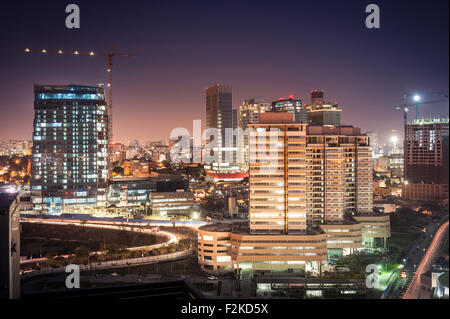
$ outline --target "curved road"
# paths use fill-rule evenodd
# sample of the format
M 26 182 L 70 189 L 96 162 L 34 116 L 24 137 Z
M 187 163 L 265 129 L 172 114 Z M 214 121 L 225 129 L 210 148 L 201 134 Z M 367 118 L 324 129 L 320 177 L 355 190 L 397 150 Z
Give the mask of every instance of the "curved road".
M 412 280 L 410 285 L 403 298 L 404 299 L 417 299 L 421 297 L 421 289 L 420 276 L 424 273 L 429 270 L 432 265 L 433 260 L 436 254 L 439 250 L 440 245 L 443 238 L 445 238 L 445 234 L 448 229 L 449 221 L 447 221 L 440 226 L 435 235 L 432 242 L 428 248 L 426 253 L 421 262 Z
M 21 222 L 34 223 L 44 224 L 63 225 L 74 225 L 80 227 L 87 227 L 120 230 L 132 231 L 144 233 L 158 234 L 163 236 L 169 239 L 164 243 L 145 246 L 125 248 L 130 251 L 143 250 L 149 250 L 154 249 L 172 244 L 177 242 L 183 237 L 180 235 L 165 231 L 155 231 L 151 229 L 145 229 L 137 227 L 136 225 L 123 223 L 123 225 L 92 224 L 87 221 L 80 223 L 68 220 L 64 221 L 56 219 L 41 220 L 27 219 L 21 219 Z M 21 262 L 21 264 L 29 263 L 38 262 L 46 260 L 46 258 L 37 258 L 33 259 L 29 259 Z M 103 252 L 95 252 L 100 254 Z

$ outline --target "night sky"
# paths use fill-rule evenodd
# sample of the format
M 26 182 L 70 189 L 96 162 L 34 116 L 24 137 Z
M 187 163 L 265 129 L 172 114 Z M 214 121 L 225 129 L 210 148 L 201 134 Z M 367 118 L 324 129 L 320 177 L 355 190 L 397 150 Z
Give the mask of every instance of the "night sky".
M 205 120 L 205 88 L 220 83 L 233 86 L 233 107 L 237 108 L 244 98 L 262 98 L 268 102 L 293 94 L 308 103 L 310 89 L 324 89 L 326 100 L 339 103 L 343 110 L 343 123 L 361 127 L 363 131 L 377 131 L 383 143 L 394 129 L 402 131 L 402 114 L 393 107 L 403 102 L 404 93 L 448 91 L 449 81 L 449 0 L 407 1 L 349 1 L 212 1 L 92 1 L 67 1 L 16 1 L 2 2 L 0 12 L 0 139 L 31 139 L 33 115 L 33 84 L 79 84 L 94 85 L 107 82 L 106 58 L 85 56 L 26 54 L 21 51 L 25 48 L 40 49 L 55 49 L 106 52 L 114 42 L 119 53 L 136 53 L 137 59 L 116 58 L 114 73 L 114 141 L 124 142 L 135 138 L 145 141 L 161 139 L 167 140 L 173 127 L 184 127 L 192 131 L 192 119 Z M 65 29 L 65 6 L 71 3 L 79 4 L 81 11 L 81 29 Z M 365 5 L 377 3 L 381 9 L 381 29 L 366 29 L 365 24 Z M 448 115 L 448 100 L 422 109 L 424 115 Z M 428 97 L 435 100 L 441 97 Z

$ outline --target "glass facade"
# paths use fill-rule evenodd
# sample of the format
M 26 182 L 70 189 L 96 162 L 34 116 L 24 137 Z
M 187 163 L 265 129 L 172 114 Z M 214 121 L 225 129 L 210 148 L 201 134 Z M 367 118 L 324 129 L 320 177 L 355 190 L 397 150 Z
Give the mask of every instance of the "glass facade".
M 45 86 L 35 85 L 34 89 L 36 98 L 34 104 L 35 113 L 33 139 L 33 156 L 31 168 L 31 187 L 34 209 L 51 214 L 58 214 L 63 212 L 63 208 L 67 205 L 96 205 L 103 206 L 106 202 L 106 190 L 108 174 L 108 113 L 103 88 L 73 85 L 65 86 Z

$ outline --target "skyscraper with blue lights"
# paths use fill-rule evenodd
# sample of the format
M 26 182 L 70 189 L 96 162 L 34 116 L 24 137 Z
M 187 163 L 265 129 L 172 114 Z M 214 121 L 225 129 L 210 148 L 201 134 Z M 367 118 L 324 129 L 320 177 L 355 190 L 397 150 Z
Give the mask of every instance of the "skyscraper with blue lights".
M 63 212 L 81 212 L 85 209 L 105 205 L 109 165 L 108 160 L 108 108 L 105 98 L 104 89 L 100 87 L 75 85 L 59 86 L 34 85 L 35 98 L 34 107 L 35 111 L 33 139 L 33 155 L 31 169 L 31 187 L 33 206 L 34 210 L 50 214 L 59 214 Z

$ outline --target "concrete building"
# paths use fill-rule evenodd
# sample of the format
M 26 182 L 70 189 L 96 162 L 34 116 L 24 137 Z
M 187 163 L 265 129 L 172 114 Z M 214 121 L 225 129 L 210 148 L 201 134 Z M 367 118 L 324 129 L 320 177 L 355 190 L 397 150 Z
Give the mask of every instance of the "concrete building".
M 148 161 L 134 160 L 125 160 L 123 165 L 124 173 L 125 176 L 145 177 L 149 177 L 150 175 L 149 165 Z
M 389 200 L 381 200 L 375 201 L 373 205 L 375 210 L 381 212 L 388 213 L 392 213 L 396 212 L 397 206 L 395 202 L 391 200 L 387 199 Z
M 65 206 L 105 206 L 108 175 L 109 170 L 108 151 L 108 109 L 105 99 L 103 88 L 99 87 L 73 85 L 59 86 L 34 85 L 35 98 L 34 107 L 35 111 L 33 139 L 33 155 L 31 167 L 31 187 L 34 209 L 43 213 L 54 214 L 59 214 L 63 212 Z
M 241 270 L 250 269 L 254 272 L 320 272 L 323 264 L 331 256 L 340 256 L 352 253 L 359 248 L 375 248 L 377 243 L 384 247 L 386 237 L 390 236 L 389 215 L 373 213 L 372 192 L 372 154 L 367 136 L 361 134 L 360 129 L 349 126 L 325 126 L 294 123 L 294 113 L 282 112 L 267 112 L 260 115 L 259 123 L 250 125 L 249 156 L 250 160 L 249 181 L 249 223 L 228 225 L 206 225 L 199 228 L 199 262 L 204 270 L 219 271 L 226 267 Z M 215 231 L 220 233 L 221 245 L 231 244 L 231 260 L 227 256 L 224 248 L 219 255 Z
M 263 234 L 255 235 L 251 234 L 247 224 L 235 223 L 233 224 L 215 224 L 202 226 L 198 230 L 198 260 L 203 270 L 215 272 L 226 271 L 237 269 L 250 269 L 255 272 L 285 271 L 298 272 L 320 267 L 318 262 L 327 260 L 326 234 L 321 230 L 313 231 L 300 235 L 277 235 Z
M 6 192 L 0 188 L 0 299 L 20 299 L 20 218 L 19 199 L 17 194 Z
M 242 131 L 243 135 L 239 136 L 240 160 L 241 160 L 239 164 L 242 172 L 247 172 L 248 170 L 249 158 L 248 153 L 249 147 L 249 143 L 248 130 L 249 124 L 258 123 L 260 114 L 270 110 L 271 108 L 267 102 L 266 104 L 263 100 L 253 99 L 243 100 L 242 104 L 239 108 L 239 127 Z
M 448 183 L 449 177 L 449 122 L 448 118 L 438 118 L 434 119 L 417 119 L 406 125 L 404 148 L 404 160 L 405 180 L 402 191 L 402 196 L 407 199 L 436 201 L 448 199 L 449 195 Z
M 374 212 L 369 214 L 358 214 L 354 216 L 354 219 L 359 222 L 362 226 L 362 248 L 366 248 L 370 249 L 375 248 L 386 248 L 386 244 L 387 240 L 391 235 L 390 226 L 390 221 L 389 214 L 377 213 Z
M 392 179 L 399 182 L 403 182 L 404 174 L 404 155 L 402 154 L 396 153 L 398 154 L 391 154 L 388 158 L 388 168 L 390 175 L 391 179 Z
M 194 193 L 189 191 L 176 191 L 174 192 L 152 192 L 150 195 L 150 206 L 152 211 L 152 215 L 155 216 L 173 217 L 177 218 L 182 216 L 190 218 L 198 218 L 198 213 L 195 207 L 195 202 Z
M 360 129 L 350 126 L 334 126 L 308 125 L 307 129 L 306 162 L 306 173 L 308 178 L 307 191 L 308 214 L 311 223 L 340 223 L 346 213 L 350 214 L 361 213 L 369 213 L 373 211 L 372 203 L 373 199 L 372 184 L 372 153 L 367 136 L 361 134 Z
M 272 111 L 277 112 L 286 112 L 294 114 L 294 123 L 308 123 L 308 111 L 303 105 L 302 101 L 299 99 L 294 99 L 294 95 L 290 95 L 288 99 L 281 98 L 277 101 L 272 102 Z
M 336 126 L 341 125 L 341 114 L 342 110 L 339 108 L 337 103 L 325 102 L 324 97 L 323 91 L 317 90 L 313 90 L 311 93 L 311 104 L 306 106 L 308 110 L 308 122 L 310 123 L 324 125 L 334 125 Z
M 108 205 L 118 207 L 116 208 L 125 207 L 131 208 L 137 206 L 145 208 L 145 205 L 150 205 L 150 194 L 154 192 L 174 192 L 180 189 L 187 190 L 189 185 L 188 181 L 181 176 L 177 175 L 163 174 L 149 177 L 131 177 L 113 178 L 110 183 L 108 190 Z

